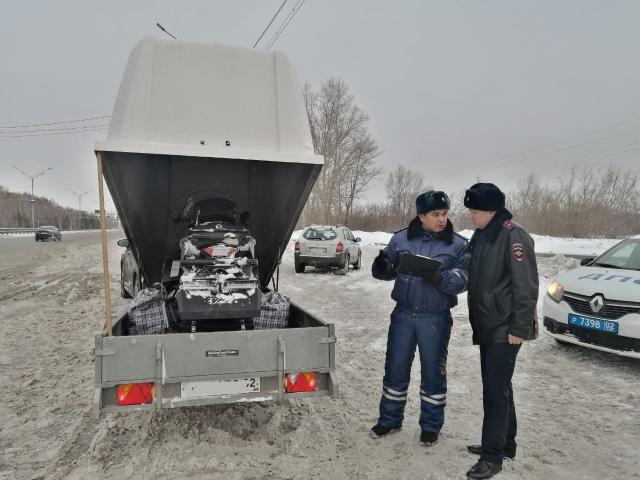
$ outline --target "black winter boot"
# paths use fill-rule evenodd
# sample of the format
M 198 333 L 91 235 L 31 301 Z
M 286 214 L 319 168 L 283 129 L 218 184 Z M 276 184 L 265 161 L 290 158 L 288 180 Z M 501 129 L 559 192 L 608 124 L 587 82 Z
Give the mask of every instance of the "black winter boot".
M 388 427 L 383 426 L 379 424 L 375 424 L 371 429 L 369 434 L 371 438 L 378 439 L 388 434 L 397 432 L 401 430 L 401 427 L 394 428 Z
M 426 431 L 422 431 L 420 437 L 420 442 L 421 442 L 423 446 L 428 446 L 426 447 L 433 446 L 438 440 L 439 434 L 438 432 Z
M 478 480 L 482 480 L 490 478 L 502 470 L 502 465 L 493 463 L 486 460 L 479 460 L 466 474 L 468 479 Z

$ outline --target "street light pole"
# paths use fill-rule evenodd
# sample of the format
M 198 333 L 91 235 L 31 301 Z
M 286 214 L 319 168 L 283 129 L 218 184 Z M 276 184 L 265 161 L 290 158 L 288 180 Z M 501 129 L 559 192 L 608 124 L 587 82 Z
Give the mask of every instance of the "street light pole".
M 32 228 L 35 228 L 35 221 L 34 206 L 35 202 L 34 191 L 34 180 L 40 176 L 44 175 L 47 172 L 53 169 L 50 167 L 38 173 L 31 175 L 25 172 L 14 165 L 13 167 L 21 173 L 31 179 L 31 197 L 30 201 L 31 205 L 32 221 Z
M 79 230 L 83 229 L 82 228 L 81 221 L 82 210 L 81 207 L 81 203 L 82 197 L 89 193 L 91 189 L 81 194 L 79 194 L 72 190 L 68 188 L 69 191 L 78 197 L 79 206 L 78 209 L 79 220 L 78 224 L 79 226 Z

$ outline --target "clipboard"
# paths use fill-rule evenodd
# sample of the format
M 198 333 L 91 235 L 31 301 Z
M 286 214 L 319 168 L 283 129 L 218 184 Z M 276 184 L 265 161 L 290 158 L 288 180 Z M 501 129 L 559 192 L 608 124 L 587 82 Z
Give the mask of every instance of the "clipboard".
M 398 273 L 420 277 L 434 273 L 443 265 L 443 262 L 426 256 L 410 254 L 405 254 L 400 257 L 400 261 L 397 268 Z

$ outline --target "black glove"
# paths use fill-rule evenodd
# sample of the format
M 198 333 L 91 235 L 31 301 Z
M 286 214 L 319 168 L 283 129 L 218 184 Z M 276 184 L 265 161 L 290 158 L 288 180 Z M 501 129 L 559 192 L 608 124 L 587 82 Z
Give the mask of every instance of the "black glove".
M 384 253 L 384 250 L 381 249 L 378 256 L 374 259 L 373 264 L 373 268 L 374 268 L 379 271 L 384 271 L 387 267 L 387 259 Z
M 374 260 L 372 264 L 372 273 L 373 277 L 379 280 L 383 280 L 388 281 L 395 279 L 396 273 L 392 263 L 386 256 L 382 249 L 379 254 Z
M 443 277 L 441 273 L 439 272 L 429 272 L 431 273 L 426 273 L 422 275 L 422 278 L 428 283 L 434 286 L 435 287 L 439 287 L 441 286 L 443 281 Z

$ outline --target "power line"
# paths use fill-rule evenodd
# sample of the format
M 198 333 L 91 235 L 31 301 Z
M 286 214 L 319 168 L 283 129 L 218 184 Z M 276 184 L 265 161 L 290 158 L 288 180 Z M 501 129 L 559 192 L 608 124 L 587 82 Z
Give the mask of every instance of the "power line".
M 291 11 L 283 21 L 278 29 L 272 38 L 269 42 L 266 48 L 267 51 L 273 46 L 280 36 L 284 31 L 295 15 L 304 2 L 306 0 L 298 0 Z
M 629 146 L 627 144 L 619 145 L 598 145 L 616 138 L 627 136 L 633 134 L 640 134 L 640 128 L 637 127 L 629 130 L 575 144 L 553 149 L 535 154 L 530 156 L 524 155 L 486 166 L 476 165 L 476 170 L 479 167 L 485 172 L 504 168 L 509 169 L 510 167 L 517 166 L 525 161 L 536 161 L 535 166 L 538 168 L 546 164 L 541 162 L 549 158 L 557 158 L 562 156 L 575 154 L 574 151 L 593 144 L 595 148 L 616 148 Z M 602 153 L 596 151 L 591 153 L 587 152 L 578 154 L 578 157 L 588 155 L 598 155 Z M 636 140 L 629 145 L 637 144 Z
M 284 7 L 288 0 L 283 0 L 282 4 L 280 6 L 275 13 L 259 37 L 254 44 L 252 48 L 255 48 L 260 41 L 263 37 L 274 21 L 279 14 L 283 7 Z
M 624 159 L 630 157 L 632 153 L 640 152 L 640 145 L 637 143 L 633 144 L 627 145 L 622 149 L 606 152 L 602 152 L 598 154 L 570 159 L 552 164 L 546 164 L 549 166 L 545 169 L 545 173 L 556 171 L 565 168 L 584 164 L 585 165 L 595 163 Z
M 266 48 L 267 51 L 272 47 L 289 24 L 303 5 L 306 0 L 298 0 L 298 1 L 289 14 L 285 19 L 281 25 L 279 29 L 274 35 L 269 43 Z
M 102 123 L 104 124 L 88 125 L 72 127 L 65 127 L 45 129 L 16 130 L 12 130 L 7 132 L 0 131 L 0 136 L 7 134 L 12 135 L 16 134 L 31 133 L 41 132 L 62 131 L 70 131 L 77 130 L 94 127 L 107 127 L 111 124 L 107 123 Z
M 605 152 L 595 155 L 582 157 L 578 157 L 562 162 L 556 162 L 553 164 L 548 164 L 545 169 L 544 165 L 528 169 L 522 169 L 516 172 L 510 173 L 505 173 L 504 178 L 515 179 L 520 179 L 530 174 L 534 174 L 537 176 L 545 176 L 565 169 L 574 167 L 601 164 L 605 162 L 612 164 L 612 162 L 626 159 L 631 157 L 633 153 L 640 152 L 640 147 L 636 146 L 635 147 Z
M 4 126 L 0 126 L 0 130 L 1 129 L 28 128 L 35 127 L 55 125 L 73 123 L 110 118 L 111 118 L 111 115 L 104 115 L 100 116 L 90 117 L 79 119 L 70 120 L 64 121 L 57 121 L 53 122 L 32 124 L 18 125 Z
M 173 38 L 173 39 L 177 40 L 177 38 L 163 27 L 161 24 L 157 23 L 156 22 L 156 26 L 162 31 Z
M 551 147 L 564 144 L 571 141 L 593 133 L 609 130 L 620 126 L 630 122 L 635 122 L 640 120 L 640 115 L 627 120 L 623 121 L 607 126 L 594 129 L 578 134 L 548 144 L 544 144 L 533 148 L 512 154 L 506 157 L 503 157 L 501 161 L 495 163 L 489 162 L 484 162 L 481 164 L 474 165 L 474 168 L 479 168 L 491 170 L 510 163 L 513 160 L 520 157 L 525 157 L 534 152 L 548 149 Z M 579 144 L 575 146 L 581 146 Z
M 109 127 L 104 126 L 100 127 L 89 126 L 82 129 L 67 131 L 58 132 L 42 133 L 30 133 L 18 135 L 0 135 L 0 139 L 5 138 L 11 138 L 34 137 L 45 136 L 58 135 L 62 135 L 78 133 L 83 133 L 108 129 Z

